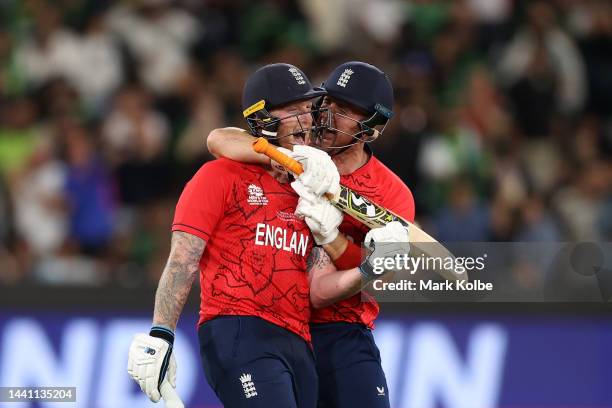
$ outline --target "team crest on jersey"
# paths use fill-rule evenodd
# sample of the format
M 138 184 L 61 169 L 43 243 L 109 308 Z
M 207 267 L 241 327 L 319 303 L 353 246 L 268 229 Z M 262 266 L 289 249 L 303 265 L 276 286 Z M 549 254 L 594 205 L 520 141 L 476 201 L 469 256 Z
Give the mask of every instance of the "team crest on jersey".
M 268 198 L 266 197 L 262 188 L 254 184 L 250 184 L 248 187 L 248 195 L 247 202 L 251 205 L 263 206 L 268 204 Z
M 342 87 L 346 87 L 347 84 L 351 77 L 351 76 L 354 72 L 354 71 L 348 68 L 344 70 L 344 71 L 340 76 L 337 82 L 337 85 Z
M 239 378 L 241 382 L 245 396 L 248 399 L 258 395 L 254 384 L 252 380 L 252 378 L 251 374 L 249 374 L 243 373 Z

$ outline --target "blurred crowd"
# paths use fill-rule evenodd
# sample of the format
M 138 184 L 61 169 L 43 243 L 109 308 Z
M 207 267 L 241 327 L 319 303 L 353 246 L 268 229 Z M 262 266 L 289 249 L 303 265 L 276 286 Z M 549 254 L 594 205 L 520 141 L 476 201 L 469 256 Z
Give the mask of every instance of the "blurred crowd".
M 395 115 L 385 134 L 372 145 L 375 154 L 406 182 L 417 200 L 417 220 L 442 241 L 611 241 L 612 229 L 612 1 L 596 0 L 516 1 L 508 0 L 265 0 L 261 1 L 231 0 L 3 0 L 0 7 L 0 285 L 19 283 L 137 286 L 156 283 L 167 257 L 173 209 L 182 187 L 199 166 L 211 158 L 204 143 L 210 130 L 222 126 L 244 126 L 239 105 L 244 78 L 264 63 L 287 62 L 301 67 L 315 83 L 320 83 L 335 66 L 347 60 L 364 60 L 388 72 L 396 89 Z

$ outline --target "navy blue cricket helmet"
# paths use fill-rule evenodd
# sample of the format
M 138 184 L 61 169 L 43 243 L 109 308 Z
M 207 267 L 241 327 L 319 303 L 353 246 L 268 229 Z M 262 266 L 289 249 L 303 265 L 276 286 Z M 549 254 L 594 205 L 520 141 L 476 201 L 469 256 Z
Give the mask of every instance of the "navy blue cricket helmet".
M 281 118 L 276 118 L 269 113 L 270 109 L 293 102 L 310 99 L 321 96 L 326 93 L 324 89 L 319 87 L 313 87 L 306 75 L 298 68 L 290 64 L 283 63 L 267 64 L 259 69 L 248 78 L 243 88 L 242 101 L 243 114 L 253 135 L 275 138 Z
M 322 85 L 329 96 L 355 106 L 371 115 L 368 119 L 362 122 L 366 127 L 372 128 L 377 125 L 385 125 L 393 115 L 393 108 L 394 100 L 393 87 L 389 78 L 382 70 L 368 63 L 357 61 L 350 61 L 337 66 Z

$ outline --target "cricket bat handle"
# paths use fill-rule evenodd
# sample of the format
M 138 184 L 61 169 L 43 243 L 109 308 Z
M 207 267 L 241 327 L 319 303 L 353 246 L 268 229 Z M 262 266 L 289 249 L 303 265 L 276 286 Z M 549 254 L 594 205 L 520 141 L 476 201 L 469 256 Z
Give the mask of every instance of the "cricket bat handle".
M 264 137 L 259 137 L 253 144 L 253 150 L 258 153 L 264 154 L 284 167 L 295 175 L 299 175 L 304 172 L 303 167 L 300 162 L 285 154 L 272 145 Z M 335 203 L 335 197 L 330 193 L 326 193 L 324 197 Z
M 264 154 L 284 167 L 293 173 L 299 175 L 303 172 L 303 168 L 301 164 L 297 161 L 283 153 L 277 149 L 272 145 L 263 137 L 259 137 L 253 144 L 253 149 L 255 152 Z
M 163 398 L 165 402 L 165 408 L 186 408 L 178 395 L 176 391 L 170 384 L 167 379 L 164 379 L 161 386 L 160 391 Z

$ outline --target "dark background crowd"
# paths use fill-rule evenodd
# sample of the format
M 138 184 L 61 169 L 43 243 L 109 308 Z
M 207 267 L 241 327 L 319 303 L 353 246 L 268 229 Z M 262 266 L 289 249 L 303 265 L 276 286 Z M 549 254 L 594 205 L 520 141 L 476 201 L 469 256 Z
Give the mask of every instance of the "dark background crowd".
M 376 155 L 403 179 L 413 192 L 417 203 L 417 220 L 442 241 L 612 241 L 612 1 L 598 0 L 515 1 L 509 0 L 406 1 L 396 0 L 138 0 L 132 1 L 2 0 L 0 8 L 0 285 L 24 283 L 137 286 L 156 283 L 167 257 L 173 208 L 184 184 L 210 156 L 204 141 L 212 128 L 244 125 L 240 107 L 242 85 L 250 73 L 267 62 L 289 62 L 302 68 L 314 83 L 320 83 L 335 66 L 348 60 L 362 60 L 378 66 L 391 76 L 396 96 L 395 115 L 385 134 L 372 145 Z

